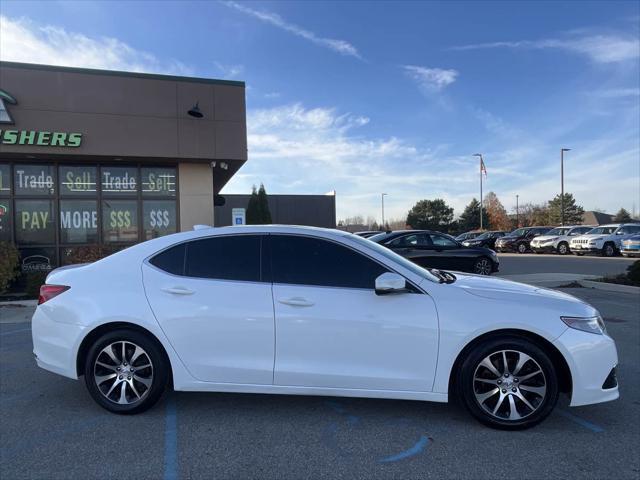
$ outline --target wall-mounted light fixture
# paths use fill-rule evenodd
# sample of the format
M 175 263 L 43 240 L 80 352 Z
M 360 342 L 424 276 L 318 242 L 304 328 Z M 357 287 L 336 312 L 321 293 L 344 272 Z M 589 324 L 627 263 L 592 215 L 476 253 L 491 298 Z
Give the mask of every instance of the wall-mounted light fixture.
M 203 114 L 199 108 L 199 102 L 195 102 L 197 103 L 186 113 L 191 116 L 195 118 L 203 118 Z

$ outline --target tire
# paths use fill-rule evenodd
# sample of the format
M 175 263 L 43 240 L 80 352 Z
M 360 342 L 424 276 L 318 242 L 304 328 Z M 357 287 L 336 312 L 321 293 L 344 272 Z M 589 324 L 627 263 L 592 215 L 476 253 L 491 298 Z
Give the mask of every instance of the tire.
M 493 263 L 488 257 L 482 256 L 475 260 L 473 268 L 473 273 L 480 275 L 484 275 L 488 276 L 492 274 L 493 268 Z
M 517 251 L 519 254 L 523 254 L 526 253 L 527 249 L 527 247 L 525 243 L 519 243 L 517 246 Z
M 150 408 L 159 400 L 166 388 L 168 382 L 169 362 L 163 349 L 156 340 L 141 332 L 130 329 L 118 329 L 100 336 L 90 348 L 86 357 L 84 368 L 85 384 L 92 398 L 101 406 L 111 412 L 121 414 L 133 414 L 140 413 Z M 122 349 L 123 345 L 125 354 L 123 359 Z
M 570 252 L 569 247 L 569 246 L 566 242 L 562 242 L 558 244 L 557 250 L 558 254 L 563 255 L 565 255 L 569 253 Z
M 603 253 L 601 253 L 603 257 L 611 257 L 615 256 L 616 251 L 615 246 L 611 243 L 606 243 L 603 247 L 602 252 Z
M 467 409 L 476 419 L 489 427 L 506 430 L 519 430 L 533 427 L 542 421 L 551 413 L 557 402 L 559 393 L 558 377 L 554 365 L 544 350 L 531 341 L 519 336 L 509 336 L 504 338 L 487 339 L 471 350 L 462 363 L 456 379 L 457 393 Z M 503 351 L 507 359 L 507 372 L 504 371 Z M 488 361 L 493 368 L 493 372 L 486 366 Z M 518 367 L 519 359 L 524 362 Z

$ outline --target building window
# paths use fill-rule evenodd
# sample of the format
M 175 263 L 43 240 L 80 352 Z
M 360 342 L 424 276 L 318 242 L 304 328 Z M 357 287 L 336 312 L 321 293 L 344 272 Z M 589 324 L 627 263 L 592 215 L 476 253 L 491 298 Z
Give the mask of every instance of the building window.
M 173 233 L 178 230 L 177 168 L 164 166 L 73 164 L 52 161 L 43 165 L 22 164 L 3 159 L 0 163 L 0 241 L 14 242 L 20 250 L 23 261 L 22 270 L 26 272 L 45 271 L 63 264 L 93 261 L 137 242 Z
M 98 219 L 97 202 L 94 200 L 60 200 L 60 243 L 64 244 L 71 243 L 78 243 L 89 244 L 98 242 Z
M 59 187 L 60 195 L 65 196 L 84 196 L 95 197 L 97 193 L 97 187 L 96 180 L 97 168 L 93 166 L 61 166 L 59 170 Z
M 102 167 L 102 181 L 101 186 L 103 195 L 119 195 L 117 196 L 137 194 L 139 182 L 138 179 L 138 169 L 134 167 Z
M 56 235 L 54 217 L 54 202 L 51 200 L 15 200 L 15 219 L 16 241 L 18 245 L 40 245 L 55 244 L 56 240 Z
M 138 241 L 138 214 L 137 216 L 138 204 L 136 200 L 103 200 L 102 204 L 103 230 L 103 239 L 104 243 L 130 242 L 131 243 Z
M 145 200 L 143 203 L 143 240 L 146 240 L 177 232 L 176 204 L 175 200 Z
M 53 196 L 55 193 L 55 167 L 52 165 L 20 165 L 18 164 L 14 166 L 14 182 L 15 194 L 18 196 Z

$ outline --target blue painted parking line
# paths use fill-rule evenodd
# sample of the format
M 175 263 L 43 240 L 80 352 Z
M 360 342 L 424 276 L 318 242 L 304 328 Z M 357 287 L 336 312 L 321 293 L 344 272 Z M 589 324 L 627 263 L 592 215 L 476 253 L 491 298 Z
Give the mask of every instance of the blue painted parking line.
M 404 451 L 397 454 L 380 459 L 378 463 L 390 463 L 395 462 L 409 458 L 414 456 L 422 452 L 433 440 L 429 437 L 423 435 L 414 446 Z
M 164 461 L 164 480 L 178 480 L 177 443 L 177 412 L 175 396 L 176 395 L 172 394 L 168 400 L 166 408 L 165 438 Z
M 604 428 L 601 427 L 584 419 L 566 411 L 560 409 L 556 409 L 556 412 L 560 415 L 594 432 L 595 433 L 599 433 L 604 432 Z

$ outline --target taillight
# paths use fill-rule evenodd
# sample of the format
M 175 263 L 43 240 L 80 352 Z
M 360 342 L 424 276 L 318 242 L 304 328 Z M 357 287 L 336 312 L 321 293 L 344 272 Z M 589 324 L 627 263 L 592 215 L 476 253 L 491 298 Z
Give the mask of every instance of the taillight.
M 70 288 L 69 286 L 59 285 L 51 285 L 45 284 L 40 287 L 40 289 L 38 301 L 38 305 L 40 305 L 59 295 L 64 292 Z

